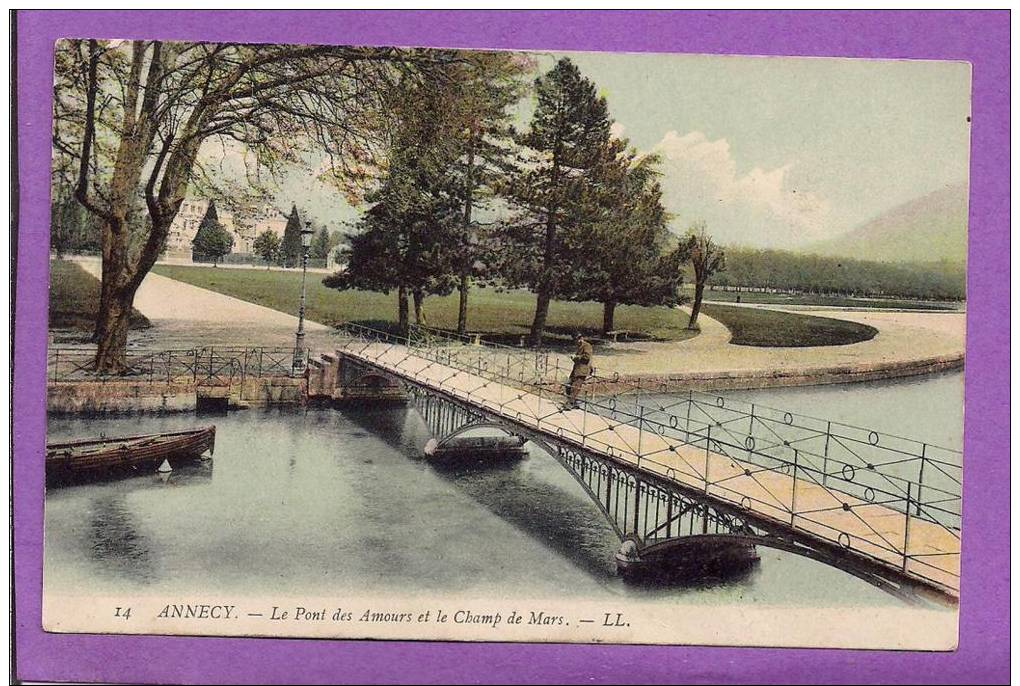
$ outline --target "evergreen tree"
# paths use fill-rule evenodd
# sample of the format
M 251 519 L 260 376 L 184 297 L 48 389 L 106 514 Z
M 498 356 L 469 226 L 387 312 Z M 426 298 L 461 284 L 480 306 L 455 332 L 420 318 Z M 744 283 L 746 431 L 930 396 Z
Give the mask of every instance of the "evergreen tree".
M 215 203 L 211 201 L 203 217 L 196 235 L 192 241 L 192 261 L 206 261 L 213 260 L 214 267 L 222 257 L 231 252 L 233 245 L 233 237 L 219 221 Z
M 279 257 L 281 265 L 285 267 L 297 267 L 301 265 L 303 250 L 301 242 L 301 223 L 296 204 L 293 204 L 285 228 Z
M 605 165 L 615 162 L 610 155 L 610 120 L 605 99 L 597 96 L 595 87 L 568 58 L 563 58 L 546 74 L 535 81 L 537 103 L 529 131 L 518 138 L 528 154 L 508 187 L 508 198 L 517 209 L 516 216 L 502 228 L 501 273 L 510 285 L 526 286 L 536 293 L 537 301 L 529 341 L 536 346 L 541 343 L 551 300 L 564 292 L 565 278 L 573 268 L 569 244 L 599 217 L 601 200 L 599 179 Z
M 409 327 L 409 297 L 413 298 L 417 323 L 425 325 L 424 300 L 427 294 L 450 294 L 456 283 L 456 240 L 460 225 L 460 200 L 450 171 L 456 150 L 443 117 L 438 116 L 445 93 L 428 79 L 403 82 L 392 96 L 392 124 L 386 173 L 379 186 L 366 197 L 371 205 L 357 226 L 361 230 L 347 237 L 350 245 L 340 252 L 344 270 L 322 280 L 329 287 L 343 289 L 357 288 L 387 293 L 396 289 L 398 296 L 398 327 L 405 334 Z
M 617 163 L 604 165 L 601 176 L 605 195 L 601 214 L 586 231 L 577 233 L 567 247 L 573 269 L 566 274 L 561 286 L 564 296 L 578 301 L 595 301 L 603 303 L 603 335 L 615 329 L 615 312 L 617 305 L 671 306 L 679 304 L 683 265 L 687 260 L 686 246 L 676 247 L 668 228 L 669 216 L 662 205 L 657 156 L 651 155 L 638 158 L 634 151 L 626 151 L 627 143 L 623 140 L 613 140 L 609 152 L 617 157 Z
M 523 55 L 505 52 L 465 52 L 462 60 L 447 67 L 452 77 L 447 81 L 448 103 L 443 110 L 443 115 L 451 120 L 452 142 L 460 147 L 459 156 L 450 171 L 457 176 L 456 186 L 460 193 L 462 208 L 462 222 L 457 255 L 459 303 L 457 331 L 463 334 L 467 327 L 468 296 L 472 277 L 478 275 L 491 237 L 483 224 L 476 219 L 480 210 L 486 210 L 506 183 L 507 174 L 513 171 L 512 158 L 514 152 L 512 107 L 521 97 L 524 91 L 523 75 L 531 69 L 532 61 Z

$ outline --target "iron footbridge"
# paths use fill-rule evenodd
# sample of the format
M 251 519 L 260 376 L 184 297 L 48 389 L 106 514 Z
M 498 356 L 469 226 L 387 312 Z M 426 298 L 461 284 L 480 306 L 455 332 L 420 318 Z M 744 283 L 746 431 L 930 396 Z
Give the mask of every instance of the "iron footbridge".
M 380 384 L 404 388 L 441 445 L 473 430 L 491 429 L 535 443 L 555 458 L 580 484 L 621 540 L 620 564 L 637 563 L 669 552 L 691 556 L 717 549 L 765 546 L 801 555 L 840 569 L 912 602 L 924 596 L 954 603 L 959 596 L 962 453 L 918 441 L 699 392 L 676 393 L 650 382 L 630 382 L 617 376 L 590 379 L 576 407 L 565 407 L 563 389 L 570 369 L 563 358 L 545 351 L 493 344 L 417 327 L 406 338 L 348 323 L 337 352 L 343 384 Z

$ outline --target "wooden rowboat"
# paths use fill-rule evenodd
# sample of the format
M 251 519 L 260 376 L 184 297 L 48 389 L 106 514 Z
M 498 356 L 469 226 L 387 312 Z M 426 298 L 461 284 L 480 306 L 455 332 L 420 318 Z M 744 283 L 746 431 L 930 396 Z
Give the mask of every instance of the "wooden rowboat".
M 68 442 L 48 444 L 45 461 L 47 480 L 90 475 L 114 470 L 150 468 L 154 470 L 166 459 L 172 466 L 199 457 L 207 451 L 212 454 L 215 442 L 215 425 L 185 431 L 112 438 L 105 437 Z

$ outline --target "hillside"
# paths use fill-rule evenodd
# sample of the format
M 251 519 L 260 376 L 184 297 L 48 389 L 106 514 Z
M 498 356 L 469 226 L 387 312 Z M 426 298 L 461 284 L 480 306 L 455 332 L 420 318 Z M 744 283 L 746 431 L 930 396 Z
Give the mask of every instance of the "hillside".
M 839 237 L 807 246 L 802 251 L 823 255 L 889 262 L 930 262 L 944 260 L 961 263 L 965 261 L 966 251 L 968 198 L 966 184 L 960 182 L 893 208 Z

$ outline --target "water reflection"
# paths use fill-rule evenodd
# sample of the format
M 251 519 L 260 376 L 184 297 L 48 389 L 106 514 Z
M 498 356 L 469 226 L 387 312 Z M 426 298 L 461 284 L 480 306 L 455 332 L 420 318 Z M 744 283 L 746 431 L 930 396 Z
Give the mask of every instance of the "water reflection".
M 147 537 L 140 533 L 131 510 L 126 505 L 122 494 L 103 495 L 93 501 L 88 522 L 88 553 L 92 561 L 106 571 L 130 577 L 134 582 L 146 582 L 153 577 L 153 563 Z
M 583 495 L 565 491 L 558 485 L 534 478 L 523 469 L 520 460 L 498 460 L 491 464 L 456 462 L 430 464 L 431 468 L 503 520 L 511 523 L 520 530 L 540 541 L 558 555 L 570 560 L 586 573 L 601 578 L 612 576 L 616 565 L 606 551 L 615 549 L 619 543 L 610 527 L 596 507 Z M 531 460 L 554 459 L 537 449 L 532 449 Z

